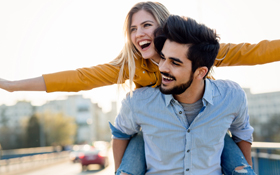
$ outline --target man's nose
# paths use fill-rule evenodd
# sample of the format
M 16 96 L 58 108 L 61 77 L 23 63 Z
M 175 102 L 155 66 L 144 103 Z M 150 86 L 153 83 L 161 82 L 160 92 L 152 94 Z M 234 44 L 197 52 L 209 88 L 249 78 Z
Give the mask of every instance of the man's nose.
M 161 59 L 159 63 L 159 68 L 160 72 L 169 72 L 169 70 L 167 62 L 165 60 Z

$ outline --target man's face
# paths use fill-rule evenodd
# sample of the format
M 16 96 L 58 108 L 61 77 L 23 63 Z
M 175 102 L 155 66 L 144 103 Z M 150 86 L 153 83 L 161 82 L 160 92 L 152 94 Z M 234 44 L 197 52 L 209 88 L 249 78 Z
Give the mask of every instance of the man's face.
M 161 73 L 162 77 L 162 82 L 160 88 L 161 92 L 165 94 L 174 94 L 178 95 L 181 94 L 186 91 L 192 83 L 193 77 L 192 66 L 191 62 L 187 57 L 188 50 L 189 46 L 185 44 L 181 44 L 174 42 L 169 41 L 171 40 L 166 40 L 161 53 L 161 59 L 159 63 L 159 69 Z

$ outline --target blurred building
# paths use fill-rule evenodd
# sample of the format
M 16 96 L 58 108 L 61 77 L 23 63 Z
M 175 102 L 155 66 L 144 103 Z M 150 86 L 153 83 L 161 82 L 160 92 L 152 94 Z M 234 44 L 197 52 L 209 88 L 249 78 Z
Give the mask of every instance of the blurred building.
M 101 140 L 110 140 L 111 133 L 108 126 L 108 122 L 115 118 L 117 110 L 116 109 L 116 103 L 112 101 L 112 110 L 108 113 L 104 113 L 100 107 L 96 104 L 92 103 L 89 98 L 85 98 L 81 95 L 72 95 L 63 100 L 58 100 L 50 101 L 43 105 L 39 107 L 37 107 L 36 112 L 41 113 L 51 112 L 52 113 L 58 113 L 62 112 L 67 116 L 75 118 L 77 125 L 77 130 L 76 143 L 92 143 L 92 141 Z
M 248 106 L 251 123 L 253 122 L 259 124 L 254 126 L 255 131 L 257 134 L 261 134 L 261 131 L 259 126 L 263 123 L 266 123 L 272 117 L 276 115 L 280 115 L 280 91 L 275 92 L 252 94 L 248 88 L 244 88 L 244 90 L 247 96 L 248 102 Z
M 13 128 L 20 128 L 21 125 L 23 120 L 27 120 L 34 112 L 34 108 L 30 102 L 24 101 L 18 101 L 15 105 L 11 106 L 1 105 L 0 108 L 0 117 L 1 119 L 0 126 L 6 125 Z
M 114 121 L 117 111 L 116 102 L 109 103 L 107 104 L 112 106 L 112 110 L 108 113 L 104 113 L 100 107 L 96 104 L 92 103 L 89 98 L 85 98 L 81 95 L 75 95 L 71 96 L 66 96 L 66 98 L 61 100 L 56 100 L 50 101 L 45 104 L 41 106 L 32 106 L 31 102 L 21 101 L 12 106 L 0 105 L 0 127 L 4 125 L 11 128 L 18 128 L 17 126 L 21 125 L 23 120 L 27 121 L 34 113 L 43 114 L 39 116 L 44 116 L 44 113 L 54 114 L 58 113 L 62 113 L 66 116 L 70 117 L 74 117 L 77 125 L 76 143 L 91 143 L 97 140 L 104 140 L 109 141 L 111 137 L 111 133 L 109 129 L 108 121 Z M 43 117 L 39 119 L 43 122 Z
M 9 145 L 9 147 L 16 148 L 20 146 L 21 145 L 17 143 L 21 138 L 23 132 L 24 134 L 28 119 L 32 116 L 34 112 L 34 108 L 31 104 L 30 102 L 24 101 L 18 101 L 15 105 L 11 106 L 1 105 L 0 108 L 0 126 L 1 130 L 0 135 L 0 142 L 2 142 L 3 146 L 3 147 Z

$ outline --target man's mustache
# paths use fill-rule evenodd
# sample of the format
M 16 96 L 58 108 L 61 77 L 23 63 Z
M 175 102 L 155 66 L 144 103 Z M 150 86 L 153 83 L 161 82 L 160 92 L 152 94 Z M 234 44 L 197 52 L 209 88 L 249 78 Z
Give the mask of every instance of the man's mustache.
M 160 73 L 165 76 L 173 79 L 175 80 L 177 79 L 173 76 L 167 73 L 161 72 Z

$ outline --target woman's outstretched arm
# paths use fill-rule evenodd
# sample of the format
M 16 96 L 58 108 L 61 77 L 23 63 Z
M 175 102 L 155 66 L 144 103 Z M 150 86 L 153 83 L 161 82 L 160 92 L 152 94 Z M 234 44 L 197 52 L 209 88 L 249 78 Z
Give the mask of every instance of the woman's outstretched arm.
M 278 61 L 280 61 L 280 40 L 264 40 L 256 44 L 245 43 L 237 44 L 230 44 L 232 43 L 226 44 L 220 44 L 220 49 L 217 58 L 215 62 L 215 66 L 231 66 L 248 65 L 252 65 L 263 64 Z
M 0 89 L 6 90 L 10 92 L 17 91 L 40 91 L 53 92 L 57 91 L 76 92 L 82 90 L 89 90 L 93 88 L 109 85 L 116 84 L 118 79 L 119 67 L 108 63 L 104 64 L 95 66 L 87 68 L 80 68 L 76 70 L 63 71 L 49 74 L 45 74 L 39 77 L 29 79 L 14 81 L 5 80 L 0 78 Z M 126 76 L 126 74 L 123 75 Z
M 113 65 L 109 63 L 105 64 L 103 64 L 91 67 L 81 68 L 74 70 L 63 71 L 50 74 L 44 74 L 43 76 L 46 86 L 46 91 L 49 92 L 63 91 L 66 92 L 75 92 L 83 90 L 87 90 L 108 85 L 116 84 L 118 79 L 119 71 L 120 71 L 119 67 Z
M 46 87 L 44 79 L 42 76 L 38 77 L 29 79 L 15 81 L 11 81 L 3 79 L 0 78 L 0 88 L 10 92 L 17 91 L 46 91 Z

